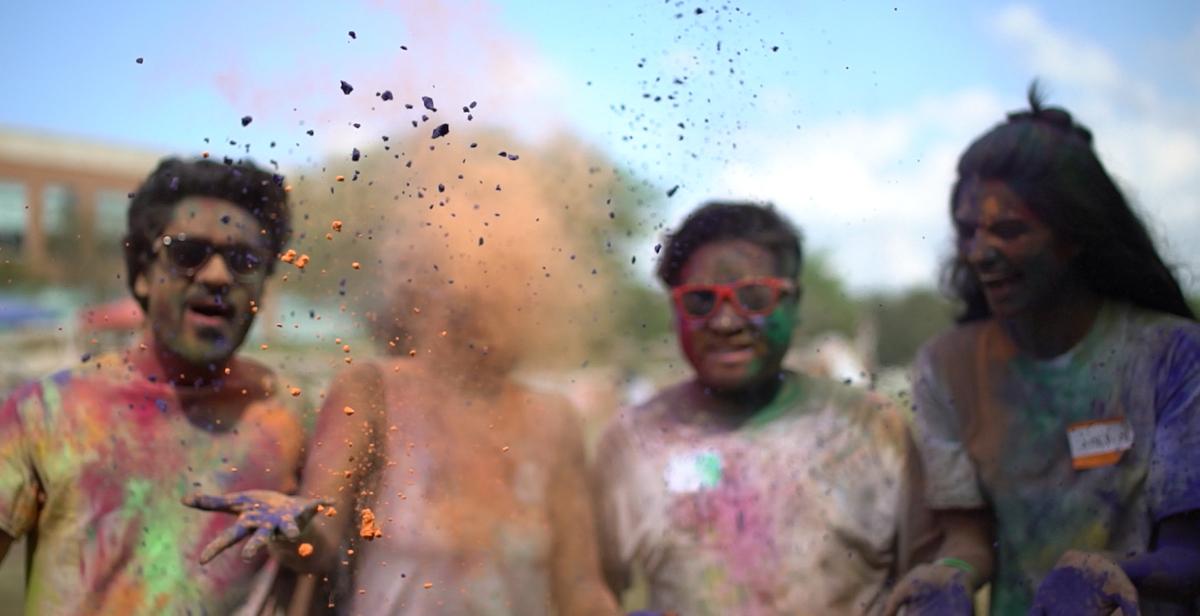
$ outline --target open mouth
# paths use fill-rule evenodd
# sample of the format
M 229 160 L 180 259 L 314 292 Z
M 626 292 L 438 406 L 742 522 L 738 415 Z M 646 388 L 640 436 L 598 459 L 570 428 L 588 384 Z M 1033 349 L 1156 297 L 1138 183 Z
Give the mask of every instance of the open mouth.
M 739 364 L 747 362 L 751 360 L 755 357 L 755 349 L 751 346 L 745 346 L 743 347 L 727 347 L 711 349 L 708 353 L 709 358 L 717 363 L 724 364 Z
M 210 323 L 227 321 L 233 318 L 235 311 L 233 307 L 219 298 L 199 298 L 187 302 L 186 309 L 191 316 L 201 321 Z
M 1021 274 L 1011 273 L 1010 274 L 996 275 L 980 277 L 980 281 L 986 290 L 993 291 L 998 291 L 1007 290 L 1022 279 Z

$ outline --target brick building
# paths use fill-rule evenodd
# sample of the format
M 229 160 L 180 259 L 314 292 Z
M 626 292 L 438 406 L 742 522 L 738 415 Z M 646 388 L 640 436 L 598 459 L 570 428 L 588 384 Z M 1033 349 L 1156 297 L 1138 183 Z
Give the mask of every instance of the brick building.
M 8 272 L 18 272 L 22 278 L 68 284 L 90 275 L 111 269 L 120 259 L 120 238 L 124 231 L 128 195 L 157 163 L 161 155 L 146 150 L 0 127 L 0 261 Z

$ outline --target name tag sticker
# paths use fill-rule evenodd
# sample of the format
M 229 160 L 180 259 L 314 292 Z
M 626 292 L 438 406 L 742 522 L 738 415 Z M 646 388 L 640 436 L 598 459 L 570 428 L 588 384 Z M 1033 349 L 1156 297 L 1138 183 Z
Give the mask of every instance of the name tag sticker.
M 1132 426 L 1123 418 L 1113 418 L 1072 424 L 1066 429 L 1072 458 L 1073 469 L 1080 470 L 1110 466 L 1119 462 L 1125 451 L 1133 447 L 1134 433 Z

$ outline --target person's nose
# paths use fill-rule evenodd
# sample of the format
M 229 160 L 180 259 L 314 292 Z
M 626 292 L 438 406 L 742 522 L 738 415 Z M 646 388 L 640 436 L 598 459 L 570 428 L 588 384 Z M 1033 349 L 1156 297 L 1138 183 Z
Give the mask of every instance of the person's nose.
M 225 288 L 232 284 L 233 280 L 233 275 L 231 270 L 223 255 L 219 252 L 215 252 L 206 261 L 195 274 L 194 279 L 197 282 L 211 288 Z
M 746 326 L 746 320 L 736 311 L 733 305 L 733 298 L 726 296 L 719 299 L 717 307 L 707 321 L 707 325 L 709 329 L 715 332 L 723 334 L 733 333 L 739 331 Z
M 981 233 L 977 233 L 967 241 L 966 258 L 969 264 L 975 269 L 981 271 L 986 271 L 994 267 L 1000 261 L 1000 254 L 997 248 Z

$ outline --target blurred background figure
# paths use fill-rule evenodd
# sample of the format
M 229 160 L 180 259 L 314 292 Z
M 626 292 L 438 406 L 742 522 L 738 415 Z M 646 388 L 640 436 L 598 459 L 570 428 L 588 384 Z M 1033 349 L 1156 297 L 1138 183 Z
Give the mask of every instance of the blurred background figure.
M 880 612 L 894 566 L 904 418 L 886 398 L 824 378 L 789 371 L 781 367 L 800 314 L 802 257 L 799 234 L 773 207 L 741 202 L 711 202 L 694 211 L 666 241 L 657 273 L 672 295 L 679 343 L 695 373 L 691 378 L 662 390 L 644 404 L 619 411 L 599 444 L 594 475 L 605 574 L 615 593 L 629 589 L 635 568 L 644 572 L 648 583 L 646 608 L 683 614 L 871 614 Z
M 548 168 L 535 156 L 529 166 L 507 170 L 508 159 L 463 169 L 456 153 L 432 151 L 416 156 L 419 178 L 452 182 L 429 190 L 430 207 L 396 211 L 381 221 L 345 220 L 337 233 L 347 233 L 373 221 L 378 251 L 367 260 L 373 286 L 357 297 L 383 358 L 358 358 L 331 383 L 314 434 L 299 498 L 288 500 L 260 494 L 263 510 L 292 508 L 293 519 L 308 519 L 313 502 L 321 499 L 335 515 L 317 515 L 310 535 L 274 546 L 276 554 L 298 569 L 321 571 L 333 587 L 317 589 L 317 604 L 348 614 L 616 614 L 618 609 L 601 576 L 586 478 L 583 421 L 567 399 L 524 384 L 520 372 L 583 362 L 590 343 L 607 328 L 606 284 L 571 256 L 587 254 L 588 226 L 573 227 L 560 189 L 532 171 Z M 381 179 L 373 190 L 394 190 L 402 179 Z M 494 177 L 503 177 L 504 189 L 497 195 Z M 556 160 L 570 174 L 572 161 Z
M 1061 108 L 1044 106 L 1036 83 L 1030 89 L 1028 110 L 1017 112 L 973 142 L 961 157 L 949 207 L 959 250 L 947 268 L 947 282 L 965 307 L 957 326 L 925 345 L 915 365 L 915 439 L 925 490 L 908 494 L 932 511 L 933 530 L 941 536 L 932 562 L 914 568 L 899 585 L 891 607 L 907 604 L 910 612 L 946 614 L 941 599 L 965 596 L 990 579 L 992 614 L 1138 614 L 1194 614 L 1200 583 L 1200 329 L 1173 274 L 1160 257 L 1148 232 L 1093 150 L 1092 133 Z

